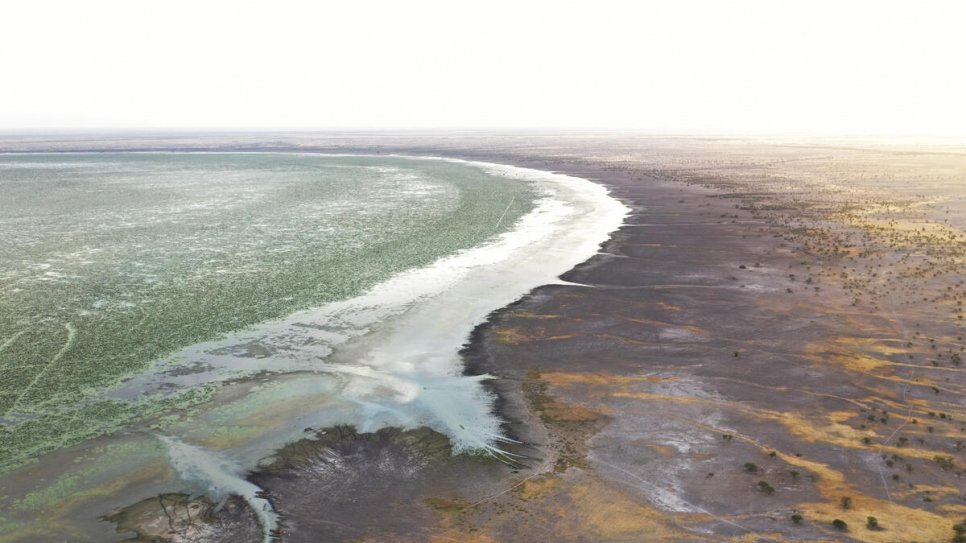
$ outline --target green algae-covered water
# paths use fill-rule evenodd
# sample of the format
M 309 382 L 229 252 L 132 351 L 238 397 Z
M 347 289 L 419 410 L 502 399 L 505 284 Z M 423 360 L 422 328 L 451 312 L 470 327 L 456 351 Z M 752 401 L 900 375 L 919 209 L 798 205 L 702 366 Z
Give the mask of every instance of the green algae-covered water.
M 305 309 L 352 297 L 404 270 L 420 267 L 496 237 L 532 209 L 535 196 L 529 184 L 462 163 L 392 157 L 210 153 L 103 153 L 75 154 L 0 155 L 0 376 L 0 473 L 48 451 L 64 447 L 158 413 L 184 408 L 207 399 L 216 385 L 187 386 L 163 395 L 119 397 L 104 393 L 179 349 Z

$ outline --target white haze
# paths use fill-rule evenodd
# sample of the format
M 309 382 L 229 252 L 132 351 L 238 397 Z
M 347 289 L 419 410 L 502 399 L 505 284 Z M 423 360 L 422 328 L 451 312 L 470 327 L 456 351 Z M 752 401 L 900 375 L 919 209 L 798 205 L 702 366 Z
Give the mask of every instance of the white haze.
M 55 1 L 5 2 L 0 10 L 0 130 L 82 127 L 119 128 L 588 128 L 736 132 L 809 132 L 853 134 L 950 136 L 966 134 L 966 73 L 961 66 L 966 44 L 965 9 L 960 2 L 805 1 L 698 1 L 628 2 L 497 1 L 207 2 Z

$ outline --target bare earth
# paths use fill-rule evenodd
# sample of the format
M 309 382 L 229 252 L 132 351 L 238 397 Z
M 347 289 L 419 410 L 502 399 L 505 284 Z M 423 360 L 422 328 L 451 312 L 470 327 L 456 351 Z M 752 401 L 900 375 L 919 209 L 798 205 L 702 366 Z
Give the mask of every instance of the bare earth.
M 468 373 L 491 373 L 508 434 L 523 443 L 509 450 L 522 458 L 512 466 L 487 458 L 451 455 L 446 438 L 425 429 L 358 434 L 350 428 L 313 429 L 313 437 L 287 447 L 253 477 L 284 517 L 281 541 L 804 541 L 947 542 L 966 515 L 966 418 L 963 319 L 966 242 L 966 154 L 961 147 L 932 147 L 851 141 L 780 141 L 616 135 L 377 134 L 213 134 L 122 137 L 0 138 L 0 150 L 143 149 L 280 150 L 422 154 L 487 160 L 567 173 L 605 184 L 634 211 L 598 255 L 562 278 L 576 284 L 541 287 L 479 328 L 464 352 Z M 215 514 L 204 500 L 171 494 L 112 513 L 121 533 L 146 541 L 238 541 L 239 534 L 255 534 L 254 519 L 235 504 Z M 166 534 L 157 522 L 174 514 Z

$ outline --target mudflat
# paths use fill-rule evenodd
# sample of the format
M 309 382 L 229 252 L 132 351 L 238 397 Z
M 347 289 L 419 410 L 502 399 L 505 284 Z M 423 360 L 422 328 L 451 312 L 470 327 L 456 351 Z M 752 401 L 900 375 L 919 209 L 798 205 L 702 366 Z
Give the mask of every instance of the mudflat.
M 561 277 L 569 283 L 538 288 L 476 329 L 463 353 L 468 373 L 489 374 L 507 436 L 515 440 L 504 458 L 452 454 L 446 438 L 424 428 L 361 434 L 351 428 L 308 429 L 306 439 L 286 446 L 250 476 L 281 515 L 280 541 L 951 541 L 966 515 L 963 309 L 966 247 L 966 152 L 956 147 L 859 141 L 809 141 L 614 135 L 215 134 L 119 140 L 76 136 L 55 141 L 0 140 L 0 150 L 281 150 L 438 155 L 511 164 L 579 176 L 605 185 L 633 211 L 598 255 Z M 109 513 L 124 536 L 146 541 L 226 541 L 250 530 L 255 518 L 231 503 L 223 516 L 203 500 L 172 494 Z M 169 532 L 157 528 L 157 519 L 168 518 Z

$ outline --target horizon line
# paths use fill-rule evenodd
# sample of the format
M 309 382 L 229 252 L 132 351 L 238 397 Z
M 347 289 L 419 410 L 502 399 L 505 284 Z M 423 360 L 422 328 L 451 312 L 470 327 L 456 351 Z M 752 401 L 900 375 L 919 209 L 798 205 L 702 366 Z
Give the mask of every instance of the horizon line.
M 275 127 L 267 126 L 233 127 L 216 126 L 206 127 L 190 126 L 180 127 L 94 126 L 63 126 L 59 127 L 32 127 L 0 128 L 0 136 L 69 134 L 73 135 L 96 134 L 236 134 L 251 133 L 324 134 L 392 134 L 405 133 L 428 134 L 483 133 L 531 134 L 542 133 L 551 135 L 593 133 L 678 137 L 800 137 L 861 139 L 936 140 L 966 140 L 966 132 L 959 134 L 944 133 L 906 132 L 891 133 L 852 131 L 780 130 L 677 129 L 673 128 L 593 127 L 534 126 L 530 127 L 513 126 L 501 127 L 459 126 L 430 126 L 426 127 L 400 126 L 375 127 L 371 126 L 295 127 Z

